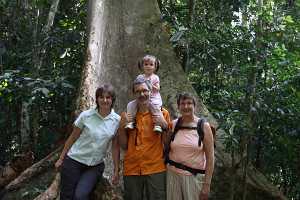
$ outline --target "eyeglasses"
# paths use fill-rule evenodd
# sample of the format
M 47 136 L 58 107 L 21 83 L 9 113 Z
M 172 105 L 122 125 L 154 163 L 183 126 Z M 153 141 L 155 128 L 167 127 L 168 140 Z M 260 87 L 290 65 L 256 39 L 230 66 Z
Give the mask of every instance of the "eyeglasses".
M 192 101 L 186 100 L 188 101 L 181 101 L 179 104 L 179 106 L 195 106 L 194 102 L 191 100 Z
M 139 90 L 135 91 L 135 94 L 141 95 L 144 94 L 149 94 L 150 92 L 150 90 L 145 89 L 143 90 Z

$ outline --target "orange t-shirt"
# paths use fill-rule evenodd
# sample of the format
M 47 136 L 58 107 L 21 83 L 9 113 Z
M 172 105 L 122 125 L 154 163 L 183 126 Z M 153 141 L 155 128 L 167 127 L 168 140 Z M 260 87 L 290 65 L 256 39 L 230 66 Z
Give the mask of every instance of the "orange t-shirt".
M 153 126 L 152 116 L 151 112 L 147 112 L 143 113 L 138 112 L 136 115 L 136 129 L 128 130 L 128 147 L 125 153 L 124 162 L 124 176 L 135 175 L 147 175 L 162 172 L 166 170 L 166 167 L 164 163 L 162 135 L 154 132 L 153 130 L 154 124 Z M 171 124 L 169 113 L 164 108 L 162 112 L 164 117 L 168 124 Z

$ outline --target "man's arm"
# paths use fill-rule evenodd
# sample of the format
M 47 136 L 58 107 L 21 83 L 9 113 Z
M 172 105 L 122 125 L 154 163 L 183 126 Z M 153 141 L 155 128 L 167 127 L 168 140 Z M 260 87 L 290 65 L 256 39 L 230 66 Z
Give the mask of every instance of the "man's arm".
M 170 116 L 167 110 L 163 109 L 162 114 L 163 112 L 163 115 L 162 119 L 158 119 L 162 122 L 161 125 L 162 129 L 163 127 L 164 133 L 163 135 L 162 133 L 162 137 L 164 144 L 165 145 L 169 143 L 169 139 L 172 132 L 171 133 L 172 129 L 172 122 L 170 118 Z
M 127 122 L 127 117 L 125 112 L 124 111 L 121 115 L 121 119 L 120 124 L 117 135 L 118 137 L 118 142 L 119 146 L 120 146 L 125 150 L 127 150 L 128 142 L 128 137 L 127 132 L 125 128 L 125 126 Z
M 164 131 L 168 131 L 171 126 L 171 122 L 169 114 L 167 110 L 163 109 L 164 110 L 160 112 L 162 112 L 162 115 L 158 116 L 154 116 L 153 118 L 153 122 L 156 124 L 159 124 L 161 126 Z

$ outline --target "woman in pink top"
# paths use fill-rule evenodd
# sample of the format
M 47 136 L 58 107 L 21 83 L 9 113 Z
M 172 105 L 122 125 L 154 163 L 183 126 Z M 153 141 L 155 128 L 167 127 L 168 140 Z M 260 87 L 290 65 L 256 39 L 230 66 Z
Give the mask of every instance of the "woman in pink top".
M 199 134 L 197 131 L 197 127 L 199 119 L 195 114 L 195 101 L 194 97 L 187 93 L 178 95 L 177 103 L 181 116 L 181 117 L 173 121 L 173 134 L 175 133 L 170 144 L 170 148 L 168 156 L 167 167 L 168 170 L 167 175 L 167 200 L 207 200 L 210 191 L 210 187 L 214 166 L 214 150 L 213 135 L 210 126 L 208 122 L 204 122 L 201 127 L 203 131 L 203 140 L 199 142 Z M 175 125 L 176 127 L 176 131 L 174 131 Z

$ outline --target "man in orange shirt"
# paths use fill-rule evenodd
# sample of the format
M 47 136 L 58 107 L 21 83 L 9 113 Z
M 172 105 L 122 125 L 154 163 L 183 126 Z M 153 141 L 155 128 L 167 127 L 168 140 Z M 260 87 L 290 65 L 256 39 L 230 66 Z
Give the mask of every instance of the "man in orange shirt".
M 124 180 L 125 200 L 166 200 L 166 168 L 164 163 L 163 150 L 163 142 L 165 139 L 165 132 L 169 129 L 170 121 L 170 117 L 168 112 L 166 109 L 162 109 L 163 117 L 153 117 L 149 109 L 150 93 L 151 92 L 150 87 L 144 78 L 138 77 L 134 82 L 134 91 L 138 104 L 136 118 L 136 128 L 130 130 L 124 128 L 127 122 L 131 120 L 131 116 L 125 113 L 122 114 L 122 116 L 119 131 L 119 143 L 122 148 L 125 149 L 124 166 Z M 160 125 L 164 131 L 163 133 L 157 133 L 153 131 L 153 123 Z

